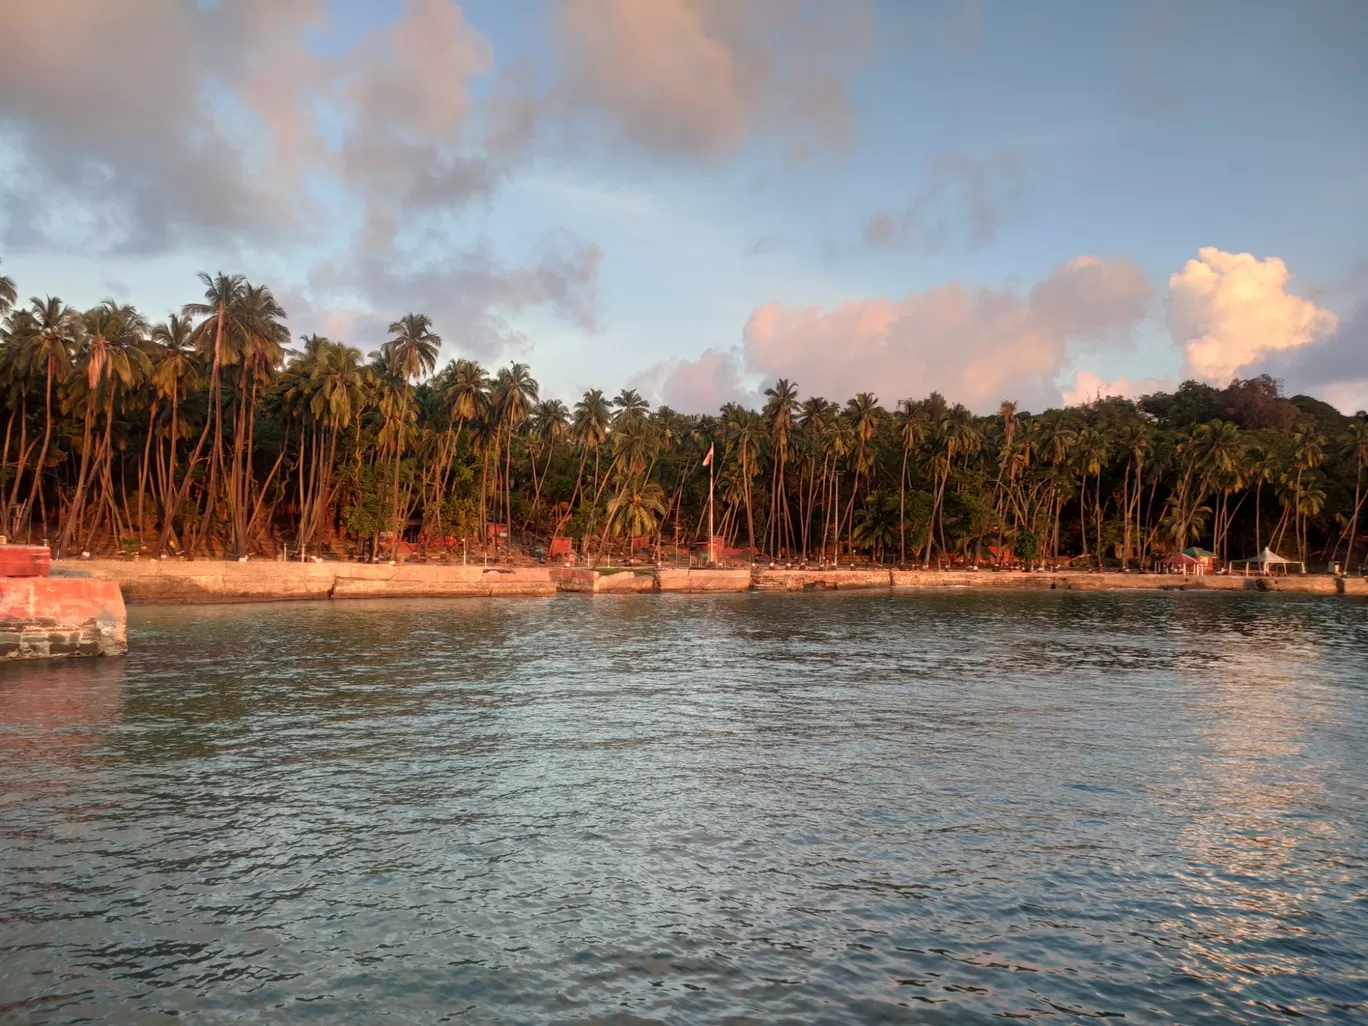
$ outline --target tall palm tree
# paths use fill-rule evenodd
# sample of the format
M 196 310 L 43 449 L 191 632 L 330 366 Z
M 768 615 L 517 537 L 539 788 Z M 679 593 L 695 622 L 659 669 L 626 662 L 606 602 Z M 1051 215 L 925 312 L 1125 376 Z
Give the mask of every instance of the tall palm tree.
M 1076 465 L 1080 471 L 1080 521 L 1082 529 L 1084 555 L 1087 555 L 1086 499 L 1088 476 L 1093 476 L 1095 484 L 1095 498 L 1094 507 L 1096 530 L 1096 556 L 1098 568 L 1103 567 L 1101 480 L 1102 473 L 1107 464 L 1110 448 L 1107 440 L 1101 431 L 1089 424 L 1078 432 L 1072 455 Z
M 763 413 L 768 426 L 771 456 L 771 489 L 769 549 L 772 556 L 777 555 L 780 545 L 786 545 L 791 553 L 793 542 L 785 474 L 791 451 L 790 443 L 795 415 L 801 411 L 797 385 L 784 378 L 779 378 L 774 386 L 765 390 L 767 398 Z
M 1353 461 L 1355 468 L 1355 485 L 1353 510 L 1346 529 L 1348 542 L 1346 550 L 1345 563 L 1346 570 L 1353 566 L 1354 549 L 1358 536 L 1359 515 L 1363 505 L 1363 480 L 1365 467 L 1368 467 L 1368 422 L 1357 420 L 1350 424 L 1347 435 L 1341 446 L 1341 453 L 1344 457 Z
M 52 389 L 54 378 L 65 378 L 71 368 L 73 350 L 78 341 L 81 325 L 79 317 L 59 299 L 49 296 L 41 300 L 34 296 L 30 302 L 28 329 L 19 341 L 24 350 L 23 358 L 31 371 L 41 366 L 45 381 L 44 406 L 45 415 L 43 440 L 35 467 L 32 486 L 25 510 L 30 518 L 36 500 L 41 498 L 42 473 L 47 463 L 52 433 Z M 16 477 L 16 491 L 23 469 L 22 462 Z
M 507 368 L 501 370 L 496 378 L 493 389 L 493 402 L 500 428 L 505 437 L 504 502 L 504 518 L 508 525 L 510 546 L 512 541 L 511 486 L 512 458 L 512 440 L 517 429 L 528 419 L 532 407 L 539 399 L 539 384 L 530 376 L 530 370 L 526 364 L 515 362 Z
M 198 276 L 205 289 L 203 302 L 186 304 L 181 313 L 186 319 L 199 320 L 193 335 L 198 351 L 210 360 L 210 412 L 192 455 L 174 506 L 180 507 L 187 497 L 194 470 L 211 429 L 214 436 L 214 448 L 209 457 L 209 475 L 203 524 L 186 554 L 192 559 L 213 520 L 222 461 L 222 372 L 225 337 L 230 341 L 244 334 L 242 302 L 250 285 L 242 275 L 219 272 L 215 277 L 201 271 Z M 164 553 L 171 529 L 169 518 L 163 524 L 157 550 Z
M 613 399 L 612 404 L 616 412 L 614 416 L 614 427 L 623 427 L 648 415 L 650 409 L 649 404 L 635 389 L 624 389 Z
M 899 480 L 899 563 L 906 564 L 906 500 L 907 470 L 910 456 L 918 450 L 929 432 L 930 424 L 918 401 L 910 399 L 904 399 L 898 402 L 897 411 L 898 436 L 901 444 L 901 470 Z
M 58 557 L 67 555 L 74 530 L 81 522 L 86 495 L 94 476 L 93 426 L 98 412 L 105 412 L 105 428 L 99 456 L 105 460 L 103 480 L 105 488 L 101 498 L 110 505 L 112 526 L 118 525 L 108 468 L 111 456 L 109 441 L 113 426 L 115 393 L 119 385 L 132 385 L 139 374 L 150 375 L 151 368 L 144 353 L 135 343 L 147 332 L 146 322 L 131 308 L 107 301 L 82 316 L 83 335 L 81 356 L 86 387 L 83 441 L 79 469 L 73 496 L 58 546 Z M 92 536 L 101 513 L 97 507 L 91 530 Z
M 867 483 L 872 466 L 870 445 L 884 412 L 876 396 L 868 392 L 861 392 L 849 401 L 844 412 L 854 432 L 856 441 L 856 457 L 854 478 L 846 519 L 849 529 L 853 532 L 853 512 L 862 476 Z
M 1296 520 L 1295 524 L 1299 550 L 1299 561 L 1305 574 L 1307 558 L 1304 513 L 1313 503 L 1302 502 L 1305 473 L 1318 467 L 1324 460 L 1325 437 L 1313 428 L 1303 428 L 1294 432 L 1291 438 L 1293 461 L 1296 472 L 1294 488 L 1296 495 L 1294 508 Z M 1317 505 L 1316 513 L 1320 512 Z
M 569 432 L 571 438 L 581 451 L 575 482 L 571 497 L 553 531 L 553 537 L 558 536 L 569 519 L 577 497 L 581 491 L 588 454 L 593 450 L 595 457 L 594 484 L 595 495 L 590 508 L 592 518 L 600 495 L 598 485 L 600 448 L 607 438 L 612 418 L 611 405 L 601 390 L 591 389 L 576 403 L 572 413 Z M 592 520 L 588 526 L 588 534 L 592 534 L 594 527 Z
M 535 458 L 532 466 L 535 490 L 533 508 L 534 518 L 539 507 L 542 488 L 545 482 L 546 473 L 549 471 L 556 444 L 567 436 L 569 429 L 569 412 L 564 403 L 556 398 L 539 401 L 533 409 L 531 417 L 537 446 L 545 448 L 546 457 L 540 480 L 537 480 Z
M 724 429 L 726 433 L 727 447 L 735 460 L 735 468 L 741 479 L 747 519 L 748 545 L 752 562 L 755 554 L 755 537 L 753 511 L 752 482 L 758 470 L 761 453 L 767 434 L 763 420 L 759 413 L 731 404 L 724 415 Z
M 381 346 L 381 358 L 389 371 L 400 383 L 400 404 L 397 412 L 398 432 L 394 440 L 392 541 L 391 558 L 397 558 L 402 534 L 400 519 L 400 493 L 399 489 L 400 467 L 414 380 L 432 372 L 435 368 L 438 353 L 442 340 L 432 329 L 431 319 L 425 314 L 410 313 L 389 325 L 390 338 Z

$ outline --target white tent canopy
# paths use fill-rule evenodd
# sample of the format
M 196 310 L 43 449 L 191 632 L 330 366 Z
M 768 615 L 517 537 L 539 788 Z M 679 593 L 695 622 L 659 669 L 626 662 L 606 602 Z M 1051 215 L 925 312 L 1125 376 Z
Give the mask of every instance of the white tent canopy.
M 1243 565 L 1247 574 L 1251 567 L 1266 571 L 1273 569 L 1281 569 L 1286 570 L 1295 565 L 1303 569 L 1301 562 L 1288 559 L 1274 552 L 1266 546 L 1257 556 L 1242 560 L 1232 561 L 1232 566 Z

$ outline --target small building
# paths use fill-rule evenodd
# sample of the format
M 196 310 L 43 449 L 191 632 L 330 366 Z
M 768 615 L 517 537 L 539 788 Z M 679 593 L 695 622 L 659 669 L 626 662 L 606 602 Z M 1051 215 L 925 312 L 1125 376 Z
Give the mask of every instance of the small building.
M 1182 550 L 1182 554 L 1197 560 L 1202 565 L 1204 572 L 1212 572 L 1215 567 L 1216 557 L 1215 553 L 1197 546 L 1193 546 Z
M 549 550 L 548 558 L 554 559 L 568 555 L 573 551 L 573 539 L 569 537 L 561 536 L 551 538 Z
M 1178 574 L 1186 576 L 1201 576 L 1205 574 L 1206 568 L 1200 559 L 1182 552 L 1172 552 L 1154 561 L 1154 570 L 1159 573 Z

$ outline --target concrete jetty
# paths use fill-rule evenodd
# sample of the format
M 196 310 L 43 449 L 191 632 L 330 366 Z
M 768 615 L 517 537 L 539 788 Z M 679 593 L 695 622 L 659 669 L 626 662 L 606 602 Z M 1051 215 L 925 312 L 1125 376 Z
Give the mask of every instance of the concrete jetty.
M 118 582 L 89 576 L 50 576 L 50 555 L 47 547 L 2 545 L 0 549 L 0 640 L 0 659 L 27 659 L 121 655 L 127 652 L 125 603 Z

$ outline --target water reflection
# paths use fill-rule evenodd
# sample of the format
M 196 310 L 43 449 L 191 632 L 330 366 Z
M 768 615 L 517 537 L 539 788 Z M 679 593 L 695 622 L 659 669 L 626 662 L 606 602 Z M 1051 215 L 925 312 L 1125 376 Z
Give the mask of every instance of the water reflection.
M 1367 949 L 1368 629 L 1361 606 L 1269 596 L 999 595 L 657 596 L 147 610 L 136 606 L 115 715 L 87 725 L 40 712 L 0 712 L 0 730 L 39 751 L 68 738 L 65 778 L 10 744 L 0 747 L 1 1008 L 32 1022 L 137 1021 L 176 1013 L 207 1019 L 541 1022 L 978 1022 L 1007 1016 L 1065 1022 L 1103 1015 L 1194 1023 L 1275 1021 L 1292 1012 L 1345 1023 L 1362 1011 L 1361 951 Z M 42 672 L 0 680 L 0 695 L 43 690 Z M 10 710 L 54 701 L 20 693 Z

